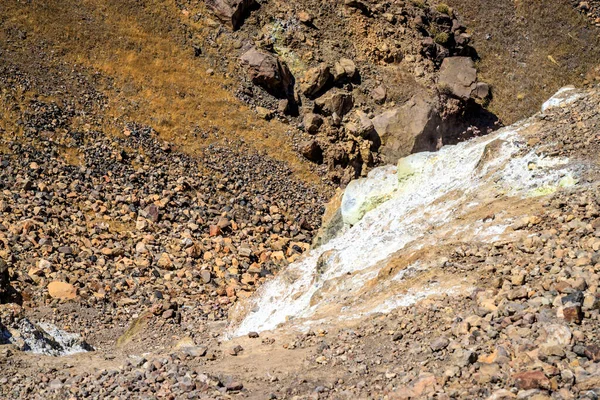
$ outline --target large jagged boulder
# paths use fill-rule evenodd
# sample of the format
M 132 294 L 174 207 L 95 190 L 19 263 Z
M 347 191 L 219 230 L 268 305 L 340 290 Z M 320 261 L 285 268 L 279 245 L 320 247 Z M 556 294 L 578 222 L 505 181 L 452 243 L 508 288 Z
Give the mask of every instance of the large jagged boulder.
M 250 9 L 256 4 L 254 0 L 205 0 L 207 6 L 218 20 L 219 20 L 224 24 L 234 30 L 238 29 L 242 24 L 245 17 Z
M 346 114 L 351 111 L 354 106 L 354 99 L 352 93 L 334 89 L 329 92 L 315 101 L 316 108 L 326 115 L 331 115 L 335 114 L 339 117 L 342 117 Z
M 453 96 L 463 100 L 467 100 L 470 98 L 483 99 L 489 96 L 489 86 L 482 82 L 478 82 L 476 69 L 473 60 L 468 57 L 450 57 L 444 59 L 439 71 L 438 82 L 438 86 L 443 90 L 447 91 Z
M 254 46 L 240 57 L 241 63 L 247 70 L 249 76 L 253 83 L 263 88 L 268 92 L 273 95 L 280 98 L 288 97 L 292 90 L 294 82 L 293 76 L 286 64 L 280 61 L 275 55 L 257 50 Z
M 415 96 L 403 105 L 385 112 L 373 118 L 373 125 L 381 141 L 381 153 L 386 163 L 394 163 L 400 158 L 407 156 L 412 153 L 422 151 L 435 151 L 440 145 L 442 133 L 439 128 L 441 120 L 434 101 L 419 96 Z
M 302 80 L 301 89 L 304 95 L 310 98 L 314 97 L 322 91 L 327 84 L 331 76 L 330 69 L 326 64 L 322 64 L 317 67 L 308 70 Z

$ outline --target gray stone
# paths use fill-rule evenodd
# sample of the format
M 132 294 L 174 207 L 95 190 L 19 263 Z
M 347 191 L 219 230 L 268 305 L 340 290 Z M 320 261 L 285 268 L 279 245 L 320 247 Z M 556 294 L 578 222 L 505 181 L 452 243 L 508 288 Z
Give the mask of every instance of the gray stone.
M 371 92 L 371 96 L 374 101 L 378 104 L 382 104 L 386 101 L 387 95 L 387 89 L 382 85 L 381 85 L 377 87 Z
M 201 272 L 200 270 L 200 276 L 203 282 L 206 283 L 210 283 L 211 281 L 211 275 L 210 271 L 206 270 L 202 270 Z
M 468 57 L 449 57 L 444 59 L 439 71 L 438 84 L 441 90 L 446 90 L 450 94 L 463 100 L 466 100 L 470 98 L 477 85 L 477 72 L 473 60 Z
M 448 347 L 449 343 L 449 339 L 448 339 L 444 337 L 441 337 L 437 339 L 430 343 L 430 346 L 433 351 L 440 351 Z
M 488 84 L 484 82 L 477 82 L 471 94 L 472 97 L 476 99 L 483 100 L 489 97 L 490 93 L 490 88 Z
M 415 96 L 403 105 L 376 116 L 372 121 L 375 129 L 381 140 L 382 147 L 380 151 L 386 163 L 395 163 L 398 159 L 420 151 L 436 151 L 442 139 L 442 133 L 437 127 L 442 123 L 433 101 L 419 96 Z

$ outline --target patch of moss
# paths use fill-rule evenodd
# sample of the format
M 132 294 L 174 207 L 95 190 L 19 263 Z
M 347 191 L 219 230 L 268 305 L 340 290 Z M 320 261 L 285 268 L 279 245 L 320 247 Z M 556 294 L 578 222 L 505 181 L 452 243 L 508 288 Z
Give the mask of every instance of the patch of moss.
M 445 32 L 442 32 L 435 35 L 434 40 L 437 44 L 444 45 L 446 45 L 448 42 L 450 38 L 449 34 Z
M 441 3 L 436 6 L 436 10 L 440 13 L 448 15 L 452 14 L 451 13 L 450 7 L 446 4 L 445 3 Z
M 415 7 L 419 8 L 424 9 L 426 6 L 425 2 L 421 0 L 413 0 L 412 3 Z
M 125 332 L 118 338 L 116 343 L 117 347 L 122 347 L 126 345 L 132 341 L 136 337 L 147 328 L 148 322 L 152 316 L 152 314 L 148 312 L 144 312 L 141 316 L 134 320 Z

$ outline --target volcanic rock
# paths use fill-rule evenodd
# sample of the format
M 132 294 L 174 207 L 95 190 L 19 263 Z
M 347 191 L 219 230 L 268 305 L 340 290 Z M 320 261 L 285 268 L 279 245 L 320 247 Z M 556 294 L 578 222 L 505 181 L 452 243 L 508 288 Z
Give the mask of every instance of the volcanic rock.
M 77 296 L 77 289 L 72 285 L 68 283 L 64 282 L 57 281 L 53 281 L 48 284 L 48 291 L 51 297 L 59 299 L 75 299 Z
M 517 388 L 522 390 L 537 389 L 539 388 L 544 389 L 548 389 L 550 386 L 550 380 L 546 376 L 543 371 L 535 370 L 537 371 L 527 371 L 518 373 L 513 375 L 514 383 Z
M 301 84 L 301 89 L 304 95 L 310 98 L 314 97 L 321 92 L 328 82 L 331 76 L 329 66 L 322 64 L 317 67 L 308 70 L 305 74 Z
M 417 96 L 401 106 L 390 110 L 376 116 L 373 120 L 374 127 L 382 142 L 381 152 L 386 162 L 393 163 L 399 159 L 415 152 L 436 150 L 438 144 L 441 140 L 443 134 L 437 128 L 441 122 L 434 103 L 430 100 Z
M 316 140 L 310 140 L 305 142 L 300 145 L 300 151 L 303 156 L 309 160 L 317 163 L 322 162 L 323 152 L 319 144 Z
M 335 63 L 333 71 L 333 79 L 335 83 L 344 79 L 348 79 L 350 80 L 354 79 L 357 73 L 356 64 L 351 60 L 346 58 L 342 58 L 337 62 Z
M 329 93 L 319 98 L 315 101 L 315 105 L 324 113 L 327 115 L 336 115 L 341 118 L 353 108 L 354 104 L 354 99 L 351 93 L 335 90 L 334 90 Z
M 252 6 L 256 5 L 255 0 L 205 0 L 208 7 L 218 19 L 233 30 L 237 30 L 242 24 L 244 18 Z
M 385 101 L 387 97 L 387 90 L 384 85 L 380 85 L 374 89 L 371 93 L 371 96 L 376 103 L 379 104 L 383 104 Z
M 273 95 L 277 97 L 287 97 L 291 92 L 293 85 L 293 77 L 286 64 L 280 61 L 276 55 L 260 51 L 253 47 L 241 56 L 241 64 L 248 70 L 248 75 L 254 84 L 260 86 Z
M 449 57 L 444 59 L 439 71 L 438 84 L 441 90 L 448 91 L 451 95 L 463 100 L 467 100 L 473 98 L 482 100 L 488 97 L 490 92 L 489 86 L 485 83 L 477 81 L 477 72 L 473 60 L 468 57 Z
M 309 134 L 314 134 L 318 133 L 319 129 L 323 123 L 323 121 L 322 117 L 317 114 L 311 113 L 307 113 L 304 117 L 304 125 L 306 132 L 311 133 Z

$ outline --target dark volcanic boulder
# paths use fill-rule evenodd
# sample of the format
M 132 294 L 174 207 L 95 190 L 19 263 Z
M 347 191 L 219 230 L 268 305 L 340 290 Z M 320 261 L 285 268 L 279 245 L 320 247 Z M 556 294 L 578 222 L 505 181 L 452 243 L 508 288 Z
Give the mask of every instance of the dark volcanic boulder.
M 233 30 L 238 29 L 242 24 L 245 16 L 251 7 L 255 5 L 255 0 L 206 0 L 207 6 L 218 19 Z
M 253 47 L 241 56 L 241 64 L 247 69 L 249 76 L 253 83 L 263 88 L 273 95 L 280 98 L 288 97 L 292 91 L 294 80 L 293 76 L 285 63 L 281 62 L 275 55 L 260 51 Z

